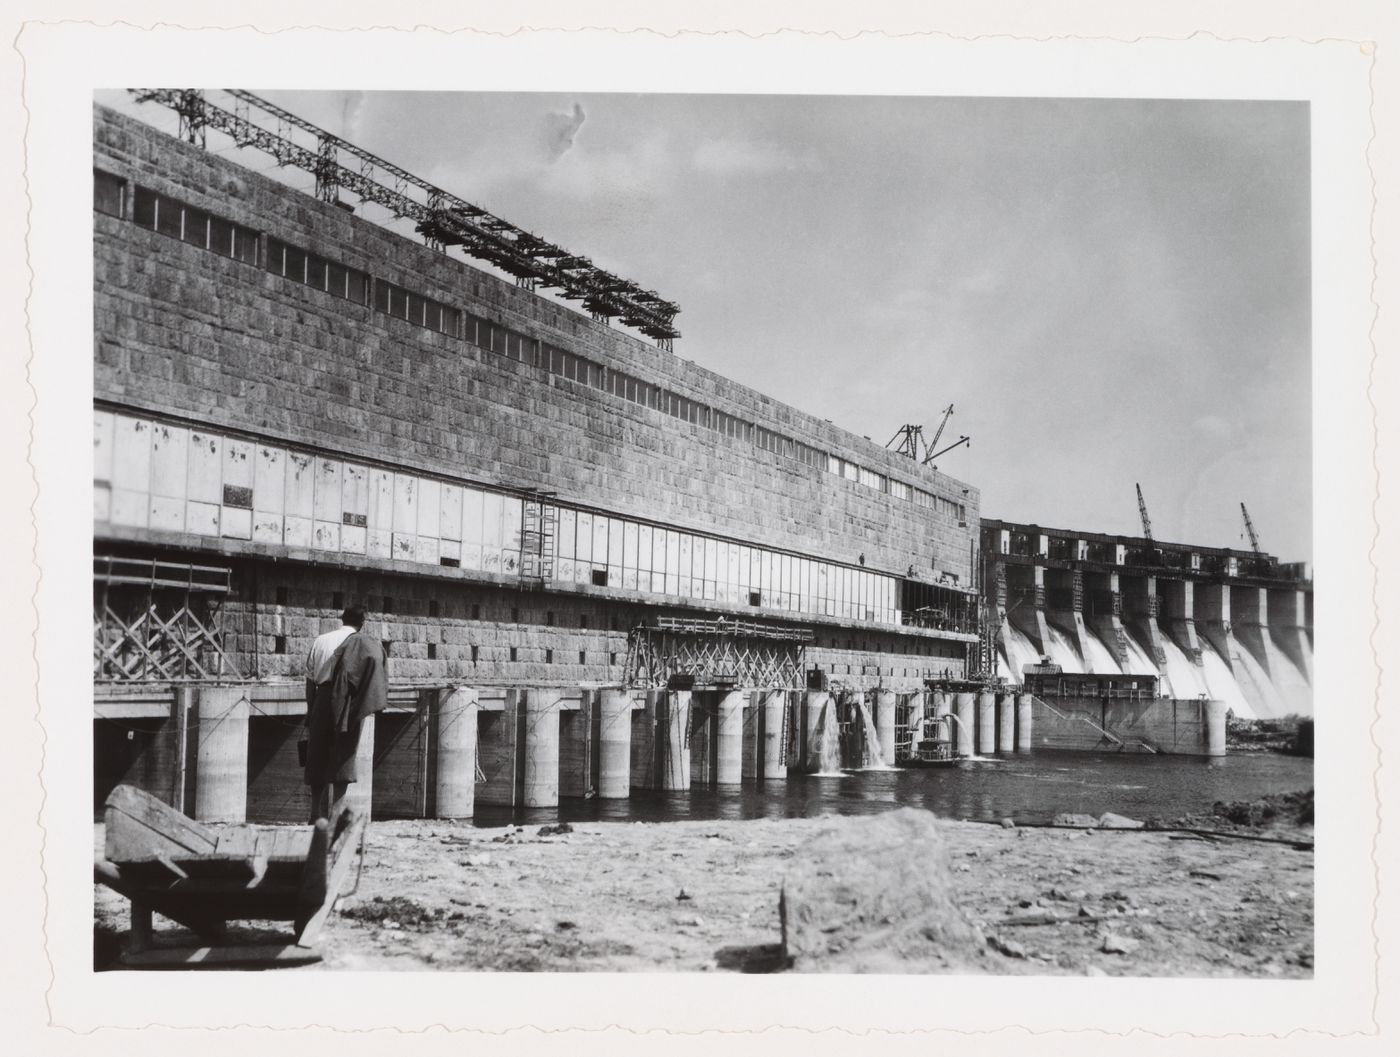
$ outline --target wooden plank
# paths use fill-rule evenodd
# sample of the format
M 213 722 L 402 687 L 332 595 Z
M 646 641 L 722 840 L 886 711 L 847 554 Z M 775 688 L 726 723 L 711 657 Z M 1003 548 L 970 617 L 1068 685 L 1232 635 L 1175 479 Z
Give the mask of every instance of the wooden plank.
M 326 819 L 318 819 L 314 824 L 301 884 L 297 899 L 297 910 L 294 927 L 298 943 L 309 944 L 313 941 L 305 936 L 308 925 L 327 902 L 327 886 L 329 870 L 330 822 Z
M 154 947 L 136 952 L 126 952 L 121 957 L 122 964 L 132 968 L 161 968 L 182 967 L 186 968 L 287 967 L 311 964 L 321 961 L 321 955 L 310 947 L 291 944 L 257 944 L 253 945 L 227 945 L 192 947 Z
M 329 854 L 330 862 L 323 903 L 297 931 L 297 943 L 301 946 L 308 946 L 314 943 L 322 927 L 342 889 L 363 839 L 367 820 L 364 814 L 348 811 L 345 824 L 333 843 Z
M 212 852 L 216 846 L 216 838 L 210 829 L 194 821 L 150 794 L 129 785 L 118 785 L 106 799 L 106 859 L 118 864 L 124 859 L 145 859 L 161 852 L 171 853 L 204 854 Z

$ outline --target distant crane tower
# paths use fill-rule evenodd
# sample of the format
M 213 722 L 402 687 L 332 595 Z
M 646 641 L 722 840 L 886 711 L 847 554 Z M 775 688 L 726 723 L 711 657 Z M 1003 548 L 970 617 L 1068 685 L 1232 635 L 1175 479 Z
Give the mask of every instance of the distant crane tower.
M 1143 494 L 1140 484 L 1135 484 L 1139 512 L 1145 539 L 1149 542 L 1153 542 L 1153 537 L 1151 524 Z
M 1245 528 L 1253 553 L 1257 557 L 1262 555 L 1257 535 L 1251 519 L 1246 508 L 1245 503 L 1240 503 Z

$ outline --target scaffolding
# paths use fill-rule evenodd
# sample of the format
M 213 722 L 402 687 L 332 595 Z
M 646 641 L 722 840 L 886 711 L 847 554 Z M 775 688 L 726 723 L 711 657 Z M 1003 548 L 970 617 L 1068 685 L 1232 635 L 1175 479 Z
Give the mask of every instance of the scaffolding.
M 595 320 L 606 322 L 614 318 L 650 337 L 668 351 L 679 332 L 674 325 L 680 306 L 647 290 L 463 200 L 247 91 L 222 89 L 231 100 L 231 108 L 212 103 L 200 89 L 132 89 L 131 94 L 139 102 L 155 102 L 178 113 L 182 138 L 203 148 L 208 127 L 230 136 L 238 147 L 258 149 L 282 164 L 314 174 L 318 199 L 338 204 L 340 188 L 388 209 L 395 217 L 415 221 L 415 230 L 436 250 L 458 245 L 469 256 L 486 261 L 514 277 L 518 285 L 531 289 L 554 288 L 566 299 L 580 301 Z
M 98 555 L 94 556 L 94 679 L 99 682 L 158 682 L 241 678 L 240 672 L 224 650 L 222 622 L 223 603 L 230 591 L 231 571 L 228 567 L 186 564 L 149 559 Z
M 783 627 L 721 617 L 714 620 L 663 618 L 634 627 L 629 633 L 625 683 L 633 688 L 659 688 L 667 685 L 676 676 L 691 677 L 695 686 L 765 688 L 788 688 L 804 685 L 806 648 L 815 638 L 809 629 Z

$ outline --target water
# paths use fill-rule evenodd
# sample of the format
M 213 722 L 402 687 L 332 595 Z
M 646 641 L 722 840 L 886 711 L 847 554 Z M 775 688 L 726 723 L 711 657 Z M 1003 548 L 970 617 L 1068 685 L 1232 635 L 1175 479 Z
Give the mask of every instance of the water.
M 886 770 L 890 769 L 883 756 L 879 742 L 875 725 L 867 704 L 863 699 L 857 703 L 863 726 L 865 757 L 864 762 L 864 768 L 870 770 Z
M 739 789 L 660 793 L 635 791 L 628 801 L 565 800 L 559 809 L 528 810 L 478 806 L 474 824 L 483 827 L 568 821 L 640 821 L 773 818 L 868 814 L 903 806 L 923 807 L 941 817 L 993 820 L 1008 816 L 1022 822 L 1048 822 L 1061 812 L 1098 815 L 1110 811 L 1141 819 L 1208 811 L 1215 801 L 1253 799 L 1266 794 L 1296 791 L 1313 787 L 1312 760 L 1271 754 L 1242 754 L 1217 758 L 1161 755 L 1040 751 L 1034 754 L 999 757 L 984 763 L 965 762 L 950 768 L 846 772 L 839 777 L 790 775 L 785 783 L 751 784 Z

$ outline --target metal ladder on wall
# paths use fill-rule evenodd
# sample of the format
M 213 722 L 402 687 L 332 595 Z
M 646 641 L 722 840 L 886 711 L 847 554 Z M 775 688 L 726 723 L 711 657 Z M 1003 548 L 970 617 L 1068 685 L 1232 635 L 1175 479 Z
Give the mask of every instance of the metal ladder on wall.
M 543 583 L 553 579 L 555 567 L 558 507 L 546 501 L 548 493 L 531 493 L 524 498 L 521 549 L 521 578 Z

